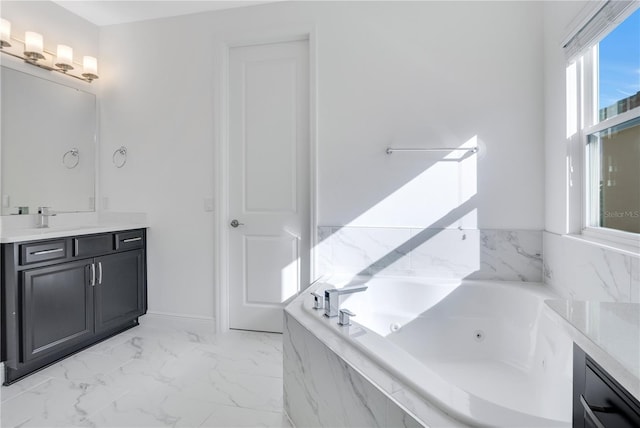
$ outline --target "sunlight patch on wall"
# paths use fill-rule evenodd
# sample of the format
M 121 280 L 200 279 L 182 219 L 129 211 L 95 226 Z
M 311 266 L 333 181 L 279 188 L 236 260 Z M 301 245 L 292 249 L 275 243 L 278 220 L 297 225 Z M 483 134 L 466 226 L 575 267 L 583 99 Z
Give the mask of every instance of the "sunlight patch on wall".
M 405 274 L 446 278 L 462 278 L 480 269 L 480 235 L 477 229 L 477 210 L 475 198 L 477 193 L 477 163 L 478 153 L 455 151 L 444 154 L 440 153 L 423 152 L 398 154 L 392 161 L 401 167 L 405 156 L 424 157 L 426 164 L 432 164 L 412 180 L 403 185 L 348 224 L 320 228 L 320 241 L 315 250 L 318 257 L 318 271 L 324 274 L 401 275 Z M 458 147 L 463 148 L 479 147 L 478 137 L 474 136 Z
M 450 212 L 468 200 L 477 193 L 477 153 L 449 152 L 444 156 L 437 152 L 420 152 L 408 154 L 394 154 L 394 160 L 400 167 L 403 160 L 402 156 L 424 157 L 425 163 L 435 162 L 423 172 L 402 186 L 349 223 L 347 226 L 368 227 L 395 227 L 422 228 L 431 226 L 442 220 Z M 479 139 L 475 136 L 459 146 L 461 148 L 476 147 Z M 453 219 L 445 226 L 450 227 L 462 226 L 458 219 Z M 476 227 L 476 224 L 465 224 L 464 227 Z

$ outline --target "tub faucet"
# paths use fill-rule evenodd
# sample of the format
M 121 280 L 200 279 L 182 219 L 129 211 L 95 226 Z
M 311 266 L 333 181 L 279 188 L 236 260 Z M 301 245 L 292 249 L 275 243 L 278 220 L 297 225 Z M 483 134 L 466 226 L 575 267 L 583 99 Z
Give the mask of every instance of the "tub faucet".
M 56 214 L 52 211 L 51 207 L 38 207 L 37 227 L 40 228 L 48 228 L 49 226 L 48 221 L 50 216 L 56 216 Z
M 356 285 L 344 287 L 340 289 L 331 289 L 325 290 L 324 295 L 324 315 L 328 317 L 335 317 L 339 315 L 339 299 L 340 295 L 349 294 L 357 292 L 361 292 L 367 290 L 368 286 L 364 285 Z

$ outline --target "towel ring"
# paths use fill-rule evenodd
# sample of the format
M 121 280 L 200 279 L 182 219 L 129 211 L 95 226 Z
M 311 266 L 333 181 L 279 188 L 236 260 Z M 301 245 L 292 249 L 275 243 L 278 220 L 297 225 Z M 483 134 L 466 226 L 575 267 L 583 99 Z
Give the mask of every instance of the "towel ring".
M 79 149 L 77 148 L 73 148 L 66 152 L 65 152 L 62 158 L 63 165 L 68 169 L 74 169 L 79 163 L 80 158 L 79 155 Z M 71 158 L 75 158 L 75 161 L 71 160 Z
M 114 164 L 117 168 L 121 168 L 126 164 L 127 158 L 127 148 L 123 146 L 119 147 L 121 148 L 115 150 L 112 157 L 112 160 Z

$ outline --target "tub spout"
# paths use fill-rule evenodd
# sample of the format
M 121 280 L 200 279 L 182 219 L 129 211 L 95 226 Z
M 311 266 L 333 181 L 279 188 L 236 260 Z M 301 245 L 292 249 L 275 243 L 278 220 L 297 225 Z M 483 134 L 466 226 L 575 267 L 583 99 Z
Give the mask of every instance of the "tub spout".
M 355 286 L 350 286 L 339 289 L 331 289 L 325 290 L 324 295 L 324 315 L 328 317 L 335 317 L 339 315 L 339 299 L 341 295 L 354 293 L 357 292 L 361 292 L 367 290 L 368 286 L 364 285 L 353 285 Z

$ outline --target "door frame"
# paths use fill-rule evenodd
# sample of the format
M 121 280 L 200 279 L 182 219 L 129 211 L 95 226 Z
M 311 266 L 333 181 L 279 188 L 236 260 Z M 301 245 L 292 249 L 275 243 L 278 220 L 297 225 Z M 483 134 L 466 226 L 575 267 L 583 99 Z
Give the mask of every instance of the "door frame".
M 245 33 L 228 37 L 216 44 L 214 56 L 214 68 L 215 72 L 214 85 L 214 122 L 216 129 L 214 137 L 214 157 L 213 164 L 217 170 L 214 175 L 215 206 L 214 221 L 214 311 L 215 327 L 217 332 L 225 332 L 229 330 L 229 257 L 228 253 L 229 243 L 229 172 L 229 53 L 232 48 L 304 40 L 308 42 L 309 56 L 309 176 L 310 251 L 309 255 L 310 281 L 316 277 L 316 247 L 318 239 L 317 228 L 317 172 L 317 90 L 316 31 L 315 27 L 296 27 L 267 32 L 249 34 Z

